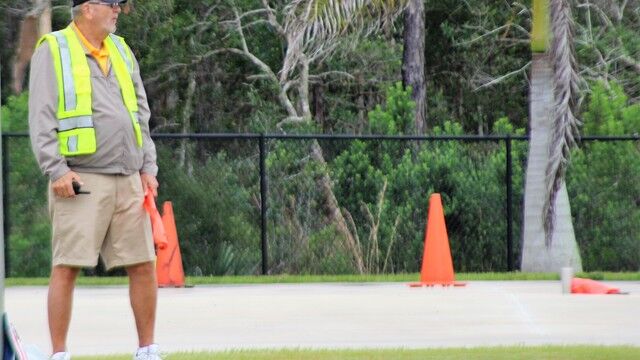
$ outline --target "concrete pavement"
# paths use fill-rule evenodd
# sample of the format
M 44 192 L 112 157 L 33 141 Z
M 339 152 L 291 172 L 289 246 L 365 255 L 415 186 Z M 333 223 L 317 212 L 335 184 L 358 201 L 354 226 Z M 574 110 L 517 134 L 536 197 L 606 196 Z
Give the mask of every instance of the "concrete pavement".
M 157 341 L 165 352 L 249 348 L 375 348 L 398 347 L 409 348 L 557 344 L 626 344 L 640 346 L 640 282 L 608 282 L 630 295 L 562 295 L 559 281 L 506 281 L 502 282 L 471 282 L 462 288 L 411 288 L 402 283 L 330 284 L 286 284 L 201 286 L 185 289 L 160 289 L 157 328 Z M 124 287 L 78 287 L 75 293 L 74 312 L 69 335 L 69 348 L 75 355 L 90 355 L 132 352 L 137 347 L 134 323 L 128 300 L 128 289 Z M 34 344 L 45 352 L 50 352 L 46 315 L 46 287 L 12 287 L 6 289 L 6 309 L 24 342 Z

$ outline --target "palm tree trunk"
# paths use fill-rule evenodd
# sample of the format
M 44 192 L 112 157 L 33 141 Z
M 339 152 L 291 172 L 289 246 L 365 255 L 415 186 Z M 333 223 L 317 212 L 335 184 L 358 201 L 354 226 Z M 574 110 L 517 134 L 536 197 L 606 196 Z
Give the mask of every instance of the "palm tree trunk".
M 525 272 L 559 272 L 562 267 L 571 266 L 577 273 L 583 270 L 575 237 L 566 185 L 562 185 L 557 198 L 557 211 L 556 226 L 552 234 L 552 241 L 548 247 L 545 243 L 545 234 L 543 226 L 543 205 L 546 194 L 545 179 L 546 169 L 549 158 L 549 144 L 554 127 L 553 122 L 554 91 L 553 86 L 553 71 L 549 56 L 545 53 L 540 54 L 534 53 L 531 74 L 530 103 L 530 144 L 526 176 L 524 212 L 524 222 L 521 270 Z
M 404 42 L 402 72 L 403 84 L 405 87 L 412 86 L 412 100 L 416 102 L 415 125 L 416 134 L 423 134 L 426 126 L 426 100 L 425 67 L 425 22 L 424 5 L 423 0 L 410 0 L 408 7 L 405 9 L 404 26 Z

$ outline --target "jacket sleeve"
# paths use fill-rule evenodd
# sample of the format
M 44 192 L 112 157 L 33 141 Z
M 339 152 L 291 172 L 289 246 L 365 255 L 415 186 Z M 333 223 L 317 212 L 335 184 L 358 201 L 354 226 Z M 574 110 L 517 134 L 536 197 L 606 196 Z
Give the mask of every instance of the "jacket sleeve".
M 132 51 L 131 53 L 134 61 L 134 69 L 132 77 L 138 102 L 138 117 L 142 134 L 143 142 L 143 165 L 140 173 L 145 173 L 150 175 L 157 176 L 158 171 L 158 167 L 156 163 L 157 156 L 156 153 L 156 149 L 150 135 L 149 121 L 150 117 L 150 110 L 147 99 L 146 92 L 141 77 L 138 63 Z
M 49 177 L 51 181 L 55 181 L 66 173 L 70 171 L 65 158 L 60 154 L 57 134 L 58 120 L 56 115 L 58 99 L 58 89 L 53 62 L 53 58 L 48 43 L 45 42 L 37 48 L 31 60 L 29 83 L 29 131 L 32 149 L 42 172 Z

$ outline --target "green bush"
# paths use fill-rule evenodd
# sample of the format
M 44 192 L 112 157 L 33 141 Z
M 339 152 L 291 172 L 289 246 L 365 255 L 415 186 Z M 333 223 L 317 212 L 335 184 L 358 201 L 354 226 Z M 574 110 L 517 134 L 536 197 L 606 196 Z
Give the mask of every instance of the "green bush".
M 567 175 L 567 185 L 570 197 L 575 231 L 581 254 L 585 271 L 603 270 L 608 271 L 640 271 L 640 161 L 637 143 L 632 141 L 603 142 L 599 141 L 584 141 L 578 150 L 574 151 Z M 620 86 L 611 82 L 609 90 L 602 84 L 595 84 L 583 118 L 585 135 L 620 135 L 636 133 L 640 127 L 640 105 L 630 105 L 627 97 Z
M 177 155 L 179 147 L 176 143 L 157 142 L 160 170 L 158 178 L 160 183 L 158 203 L 159 208 L 164 201 L 172 201 L 185 271 L 188 275 L 223 275 L 252 274 L 260 271 L 260 231 L 259 212 L 251 197 L 257 190 L 258 173 L 255 158 L 246 157 L 242 154 L 228 155 L 226 151 L 210 152 L 203 155 L 202 159 L 193 159 L 192 170 L 180 164 Z
M 299 273 L 303 274 L 350 273 L 355 271 L 353 259 L 346 249 L 344 239 L 331 223 L 327 223 L 322 190 L 319 184 L 327 173 L 326 165 L 318 162 L 309 156 L 314 140 L 285 140 L 270 143 L 270 148 L 266 161 L 268 184 L 268 228 L 270 273 Z
M 344 208 L 352 215 L 364 252 L 368 272 L 411 272 L 419 270 L 421 262 L 428 200 L 430 195 L 437 192 L 442 196 L 454 264 L 458 271 L 495 271 L 506 270 L 506 202 L 505 175 L 506 163 L 505 146 L 495 143 L 465 143 L 458 141 L 432 141 L 421 143 L 354 141 L 349 149 L 338 155 L 332 165 L 336 195 Z M 377 108 L 369 114 L 372 130 L 387 135 L 410 133 L 413 121 L 413 107 L 409 92 L 396 85 L 388 90 L 386 106 Z M 526 143 L 513 146 L 515 199 L 521 199 L 522 179 L 522 163 L 517 160 L 523 157 Z M 435 135 L 462 135 L 461 125 L 446 121 L 443 126 L 432 129 Z M 514 133 L 513 128 L 505 118 L 496 123 L 496 131 L 502 133 Z M 517 223 L 514 234 L 520 229 Z M 515 206 L 515 212 L 521 207 Z
M 3 154 L 9 167 L 9 173 L 3 179 L 8 187 L 7 209 L 5 209 L 5 220 L 9 226 L 10 233 L 7 239 L 8 250 L 7 259 L 9 266 L 8 276 L 48 276 L 50 268 L 50 226 L 46 195 L 48 180 L 40 171 L 33 156 L 28 138 L 4 138 L 7 153 Z M 28 94 L 24 93 L 18 97 L 9 97 L 7 104 L 2 107 L 2 126 L 3 132 L 26 132 L 28 128 Z

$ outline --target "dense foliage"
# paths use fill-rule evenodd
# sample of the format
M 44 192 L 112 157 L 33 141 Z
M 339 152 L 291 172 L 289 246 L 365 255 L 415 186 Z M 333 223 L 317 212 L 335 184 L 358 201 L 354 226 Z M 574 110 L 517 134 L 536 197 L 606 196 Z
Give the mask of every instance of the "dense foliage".
M 267 232 L 270 273 L 353 273 L 359 260 L 369 273 L 418 271 L 420 262 L 428 198 L 432 192 L 442 193 L 455 267 L 461 271 L 506 271 L 506 154 L 504 141 L 320 141 L 325 164 L 310 158 L 311 140 L 270 140 L 266 145 L 267 205 Z M 399 85 L 402 57 L 402 21 L 398 20 L 369 37 L 347 34 L 330 57 L 319 59 L 309 65 L 309 98 L 313 120 L 300 125 L 277 126 L 287 115 L 278 97 L 278 90 L 247 57 L 223 49 L 240 49 L 244 39 L 248 50 L 276 73 L 281 67 L 286 47 L 274 28 L 254 11 L 264 3 L 257 0 L 220 1 L 214 0 L 135 0 L 132 14 L 120 16 L 118 32 L 126 38 L 139 61 L 153 114 L 151 125 L 155 133 L 237 132 L 413 135 L 413 108 L 409 90 Z M 425 1 L 428 134 L 525 134 L 527 126 L 530 2 Z M 259 157 L 257 140 L 226 140 L 204 141 L 158 140 L 161 188 L 159 201 L 173 201 L 187 274 L 240 274 L 261 272 Z M 576 233 L 586 270 L 640 270 L 640 242 L 637 236 L 640 164 L 635 142 L 583 142 L 573 156 L 567 179 Z M 607 135 L 632 134 L 638 132 L 637 85 L 638 21 L 637 0 L 628 1 L 626 10 L 617 3 L 594 0 L 587 6 L 576 1 L 577 49 L 585 82 L 584 133 Z M 38 173 L 26 138 L 5 138 L 9 171 L 10 276 L 43 276 L 49 272 L 49 229 L 46 202 L 46 179 Z M 7 0 L 0 3 L 0 30 L 2 75 L 3 131 L 26 131 L 26 94 L 10 96 L 11 62 L 18 39 L 18 23 L 28 10 L 27 1 Z M 512 141 L 515 259 L 519 257 L 526 141 Z M 321 179 L 328 175 L 340 209 L 358 246 L 346 247 L 343 233 L 327 219 Z M 53 27 L 58 30 L 69 22 L 68 0 L 53 0 Z M 242 37 L 235 29 L 236 14 L 245 14 Z M 278 17 L 287 1 L 268 1 Z M 297 108 L 300 100 L 293 90 L 288 93 Z
M 570 195 L 576 235 L 582 255 L 585 271 L 610 268 L 636 272 L 640 267 L 640 242 L 637 237 L 640 230 L 640 163 L 638 145 L 635 141 L 621 141 L 611 142 L 591 141 L 582 143 L 580 149 L 574 153 L 568 175 L 568 188 Z M 584 115 L 584 135 L 604 135 L 617 136 L 625 134 L 636 134 L 640 128 L 640 104 L 631 104 L 620 86 L 613 84 L 608 90 L 601 82 L 593 87 L 593 92 Z
M 269 272 L 274 273 L 354 273 L 356 258 L 360 257 L 367 273 L 404 272 L 417 271 L 420 267 L 428 196 L 435 191 L 442 194 L 454 262 L 458 271 L 506 271 L 506 156 L 504 142 L 427 141 L 423 142 L 388 140 L 322 141 L 323 148 L 333 150 L 324 170 L 306 156 L 309 140 L 270 140 L 267 149 Z M 257 140 L 219 140 L 202 153 L 197 165 L 188 171 L 177 166 L 164 168 L 159 179 L 162 183 L 160 201 L 171 200 L 175 210 L 186 272 L 190 274 L 236 274 L 259 273 L 261 264 Z M 574 154 L 568 181 L 576 231 L 586 270 L 634 270 L 640 267 L 638 234 L 640 166 L 636 144 L 628 141 L 587 142 Z M 25 138 L 12 138 L 8 140 L 10 172 L 10 261 L 12 276 L 42 276 L 47 274 L 49 233 L 45 194 L 46 181 L 38 173 Z M 584 117 L 588 134 L 615 135 L 628 132 L 638 121 L 638 106 L 630 104 L 619 86 L 609 91 L 600 85 L 595 87 Z M 412 105 L 408 92 L 397 84 L 388 89 L 385 104 L 369 112 L 369 126 L 387 135 L 402 134 L 410 124 Z M 359 246 L 356 252 L 348 248 L 333 226 L 323 220 L 317 179 L 326 169 L 332 175 L 336 196 L 357 236 Z M 516 257 L 519 252 L 518 236 L 521 226 L 523 173 L 528 143 L 514 140 L 512 146 Z M 3 112 L 5 130 L 23 130 L 27 99 L 24 95 L 10 99 Z M 178 140 L 157 140 L 161 163 L 177 163 Z M 433 129 L 435 135 L 462 135 L 460 124 L 447 122 Z M 494 125 L 494 134 L 524 134 L 503 118 Z M 205 147 L 198 142 L 193 148 Z

